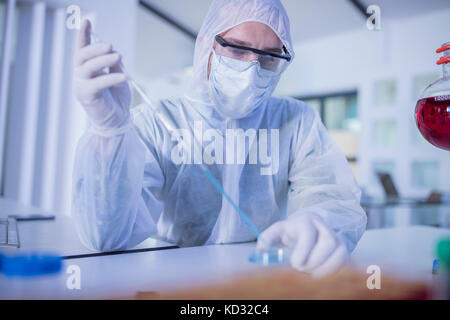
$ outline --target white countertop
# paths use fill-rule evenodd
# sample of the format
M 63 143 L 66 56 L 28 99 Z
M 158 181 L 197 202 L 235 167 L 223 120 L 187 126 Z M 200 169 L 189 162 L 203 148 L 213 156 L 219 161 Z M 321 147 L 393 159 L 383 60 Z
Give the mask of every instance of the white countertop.
M 72 218 L 68 216 L 60 215 L 53 220 L 31 221 L 18 221 L 18 226 L 20 245 L 20 249 L 12 248 L 0 248 L 0 252 L 8 253 L 23 252 L 46 252 L 56 254 L 62 256 L 67 256 L 91 254 L 97 253 L 90 250 L 82 245 L 78 237 Z M 22 205 L 10 200 L 0 198 L 0 218 L 5 218 L 9 215 L 49 214 L 37 208 Z M 171 243 L 149 238 L 130 250 L 138 249 L 155 248 L 173 246 Z
M 245 244 L 219 245 L 175 249 L 65 260 L 63 272 L 55 276 L 48 276 L 36 279 L 8 278 L 0 275 L 0 298 L 101 298 L 131 296 L 140 291 L 154 291 L 161 292 L 176 288 L 222 280 L 228 276 L 263 268 L 249 262 L 248 258 L 256 243 L 243 243 Z M 450 230 L 430 227 L 414 226 L 392 229 L 369 230 L 365 233 L 351 257 L 351 264 L 364 273 L 368 265 L 377 264 L 384 272 L 418 280 L 430 280 L 434 256 L 433 251 L 436 241 L 445 236 L 450 238 Z M 70 275 L 65 272 L 70 265 L 79 266 L 81 273 L 81 290 L 69 290 L 65 284 Z

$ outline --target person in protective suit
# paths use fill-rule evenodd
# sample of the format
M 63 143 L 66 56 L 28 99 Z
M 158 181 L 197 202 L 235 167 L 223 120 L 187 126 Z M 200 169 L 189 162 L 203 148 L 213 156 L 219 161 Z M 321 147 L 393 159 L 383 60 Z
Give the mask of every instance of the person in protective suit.
M 90 44 L 90 23 L 85 21 L 80 32 L 75 71 L 75 94 L 90 119 L 90 127 L 80 140 L 77 148 L 74 172 L 73 213 L 82 243 L 93 250 L 114 250 L 132 247 L 152 235 L 180 246 L 188 246 L 253 241 L 257 237 L 236 212 L 231 203 L 213 187 L 204 170 L 205 165 L 230 198 L 249 218 L 269 244 L 280 243 L 292 249 L 291 263 L 294 268 L 319 275 L 335 270 L 346 260 L 365 230 L 366 216 L 360 205 L 360 192 L 345 157 L 327 133 L 317 112 L 301 100 L 271 96 L 280 77 L 295 57 L 287 14 L 279 0 L 214 0 L 195 41 L 194 72 L 189 88 L 184 96 L 154 102 L 152 106 L 145 104 L 130 109 L 130 92 L 126 77 L 120 67 L 120 55 L 112 50 L 112 46 L 104 43 Z M 190 140 L 207 154 L 208 145 L 214 142 L 215 150 L 199 162 L 194 153 L 179 147 Z M 252 161 L 252 152 L 261 146 L 262 139 L 270 152 L 270 162 Z M 246 147 L 233 149 L 226 142 L 230 133 L 245 133 Z M 180 140 L 180 132 L 190 136 Z M 180 161 L 173 160 L 185 151 Z

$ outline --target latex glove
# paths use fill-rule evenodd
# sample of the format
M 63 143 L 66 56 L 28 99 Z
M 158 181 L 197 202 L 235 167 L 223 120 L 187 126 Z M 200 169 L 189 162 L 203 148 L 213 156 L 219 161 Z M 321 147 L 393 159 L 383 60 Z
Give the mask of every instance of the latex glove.
M 80 31 L 77 51 L 75 57 L 74 84 L 74 91 L 75 95 L 84 108 L 96 131 L 113 131 L 127 124 L 130 116 L 131 93 L 127 81 L 127 77 L 119 66 L 121 57 L 118 53 L 113 51 L 111 45 L 106 43 L 90 43 L 91 35 L 91 25 L 89 20 L 84 20 Z
M 295 217 L 292 216 L 285 220 L 277 222 L 264 231 L 261 235 L 264 240 L 270 245 L 283 245 L 291 250 L 290 262 L 292 267 L 300 271 L 311 273 L 313 277 L 320 277 L 337 270 L 343 263 L 347 261 L 349 255 L 346 247 L 336 234 L 323 223 L 320 218 L 307 214 L 302 214 Z M 259 240 L 256 249 L 264 249 L 265 245 Z

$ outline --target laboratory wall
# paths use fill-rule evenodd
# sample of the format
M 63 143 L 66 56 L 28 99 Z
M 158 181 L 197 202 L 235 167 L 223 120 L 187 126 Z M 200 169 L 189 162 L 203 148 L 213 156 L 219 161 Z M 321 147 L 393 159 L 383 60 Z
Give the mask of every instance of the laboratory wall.
M 80 8 L 82 16 L 92 19 L 95 32 L 101 40 L 111 43 L 121 55 L 125 66 L 152 98 L 161 98 L 183 94 L 192 73 L 194 39 L 190 38 L 156 15 L 144 9 L 138 0 L 0 0 L 1 85 L 0 108 L 0 196 L 15 200 L 27 205 L 34 205 L 59 214 L 70 214 L 73 163 L 77 141 L 87 126 L 86 116 L 72 94 L 73 55 L 75 50 L 77 30 L 67 27 L 68 7 L 74 5 Z M 414 110 L 416 102 L 425 86 L 441 76 L 441 68 L 434 63 L 439 59 L 435 51 L 441 44 L 450 40 L 450 8 L 421 13 L 417 7 L 407 15 L 394 10 L 385 16 L 381 11 L 381 30 L 368 30 L 366 18 L 347 1 L 340 5 L 333 1 L 313 1 L 283 0 L 291 18 L 296 58 L 279 83 L 276 95 L 305 99 L 315 107 L 314 101 L 333 97 L 334 114 L 328 113 L 328 119 L 323 119 L 333 137 L 349 158 L 357 180 L 367 194 L 381 196 L 382 190 L 375 176 L 377 170 L 391 173 L 401 194 L 408 196 L 424 196 L 433 189 L 450 192 L 450 153 L 433 147 L 420 136 L 414 122 Z M 197 33 L 211 1 L 145 0 Z M 343 117 L 340 110 L 351 110 L 351 119 L 346 126 L 333 125 Z M 317 22 L 327 15 L 332 17 L 328 25 Z M 434 7 L 442 5 L 442 1 L 434 1 Z
M 353 91 L 357 91 L 358 118 L 360 123 L 355 146 L 349 145 L 348 139 L 338 139 L 342 149 L 357 149 L 357 179 L 366 192 L 372 195 L 382 195 L 382 189 L 374 175 L 377 170 L 391 173 L 398 188 L 402 195 L 424 196 L 432 189 L 450 191 L 450 153 L 433 147 L 422 138 L 415 126 L 414 111 L 417 100 L 421 92 L 428 84 L 442 76 L 441 67 L 436 65 L 439 56 L 434 52 L 442 44 L 450 40 L 450 9 L 392 20 L 387 19 L 381 20 L 381 30 L 369 30 L 364 21 L 358 29 L 295 44 L 296 59 L 284 75 L 278 87 L 277 94 L 298 97 Z

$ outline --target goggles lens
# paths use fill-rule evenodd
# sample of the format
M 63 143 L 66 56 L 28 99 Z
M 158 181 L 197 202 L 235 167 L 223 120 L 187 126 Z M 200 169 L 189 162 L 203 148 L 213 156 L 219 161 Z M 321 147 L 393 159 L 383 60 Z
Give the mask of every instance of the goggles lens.
M 215 51 L 217 55 L 225 57 L 230 58 L 244 62 L 258 61 L 261 69 L 272 72 L 278 75 L 283 71 L 288 62 L 286 58 L 277 57 L 270 55 L 272 53 L 255 53 L 255 49 L 249 48 L 242 48 L 244 47 L 237 48 L 230 44 L 227 44 L 224 40 L 219 38 L 221 42 L 217 42 L 216 46 Z

